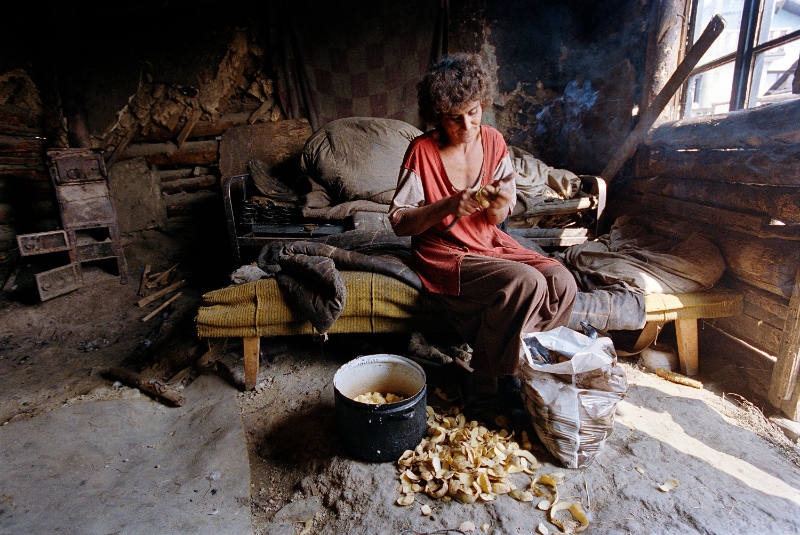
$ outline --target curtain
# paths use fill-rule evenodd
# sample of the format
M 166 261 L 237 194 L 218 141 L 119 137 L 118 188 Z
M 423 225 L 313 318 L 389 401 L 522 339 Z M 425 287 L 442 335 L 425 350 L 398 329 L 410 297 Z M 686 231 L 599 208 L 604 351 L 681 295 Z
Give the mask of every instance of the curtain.
M 418 115 L 416 85 L 440 54 L 446 52 L 448 0 L 371 1 L 316 2 L 309 0 L 297 0 L 273 7 L 269 18 L 272 65 L 277 74 L 278 98 L 288 118 L 307 118 L 314 130 L 335 119 L 352 116 L 389 118 L 402 120 L 420 128 L 424 127 Z

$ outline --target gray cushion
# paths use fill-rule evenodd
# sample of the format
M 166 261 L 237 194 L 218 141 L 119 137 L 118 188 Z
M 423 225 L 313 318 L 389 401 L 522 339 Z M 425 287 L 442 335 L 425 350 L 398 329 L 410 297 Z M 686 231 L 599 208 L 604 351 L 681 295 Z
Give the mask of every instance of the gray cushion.
M 399 120 L 367 117 L 352 117 L 332 121 L 321 128 L 308 139 L 302 152 L 301 167 L 302 171 L 325 187 L 337 203 L 355 200 L 367 200 L 388 204 L 393 196 L 404 154 L 411 140 L 423 133 L 412 125 Z

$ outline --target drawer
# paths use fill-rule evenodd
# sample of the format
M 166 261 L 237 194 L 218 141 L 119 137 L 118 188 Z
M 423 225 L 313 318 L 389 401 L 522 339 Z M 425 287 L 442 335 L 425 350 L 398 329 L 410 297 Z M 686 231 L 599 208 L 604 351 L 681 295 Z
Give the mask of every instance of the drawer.
M 40 298 L 43 301 L 59 296 L 79 288 L 82 286 L 82 279 L 79 266 L 76 262 L 69 264 L 36 274 L 35 279 Z
M 52 149 L 46 152 L 50 160 L 50 170 L 53 181 L 58 185 L 82 183 L 97 181 L 102 181 L 106 179 L 106 171 L 102 155 L 89 149 Z
M 75 251 L 76 261 L 82 261 L 106 258 L 115 256 L 114 246 L 111 240 L 106 241 L 82 243 L 79 242 L 76 246 Z
M 62 230 L 37 233 L 17 235 L 17 240 L 21 257 L 69 250 L 70 246 L 66 232 Z

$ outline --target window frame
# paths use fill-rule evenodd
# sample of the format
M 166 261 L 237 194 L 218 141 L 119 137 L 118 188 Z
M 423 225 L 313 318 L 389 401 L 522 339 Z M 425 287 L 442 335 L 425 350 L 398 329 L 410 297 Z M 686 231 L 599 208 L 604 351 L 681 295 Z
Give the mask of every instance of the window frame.
M 729 111 L 746 109 L 752 87 L 753 66 L 755 57 L 759 54 L 766 51 L 800 39 L 800 29 L 760 44 L 756 43 L 760 29 L 763 11 L 766 0 L 743 0 L 743 6 L 738 43 L 735 51 L 698 66 L 690 72 L 683 86 L 680 107 L 682 119 L 686 117 L 686 100 L 688 96 L 687 86 L 692 77 L 729 63 L 733 62 L 734 70 Z M 687 50 L 694 44 L 691 40 L 695 32 L 697 9 L 699 0 L 691 0 L 691 12 L 686 36 Z

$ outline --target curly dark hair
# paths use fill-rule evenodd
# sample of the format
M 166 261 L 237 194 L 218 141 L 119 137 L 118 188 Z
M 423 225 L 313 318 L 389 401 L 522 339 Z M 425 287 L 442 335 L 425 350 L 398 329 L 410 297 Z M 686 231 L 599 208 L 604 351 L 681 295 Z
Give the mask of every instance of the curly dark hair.
M 447 56 L 440 60 L 423 78 L 417 86 L 419 111 L 422 119 L 431 124 L 439 124 L 443 114 L 468 102 L 479 100 L 484 107 L 488 107 L 492 103 L 494 90 L 491 77 L 487 71 L 480 57 L 476 54 L 459 53 Z

